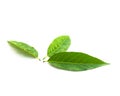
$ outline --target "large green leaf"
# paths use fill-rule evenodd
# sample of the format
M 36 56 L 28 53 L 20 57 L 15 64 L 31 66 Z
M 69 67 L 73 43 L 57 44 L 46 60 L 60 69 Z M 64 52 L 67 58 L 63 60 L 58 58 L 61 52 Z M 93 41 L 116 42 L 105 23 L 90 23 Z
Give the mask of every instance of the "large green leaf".
M 47 55 L 50 57 L 55 54 L 61 52 L 65 52 L 69 47 L 71 43 L 70 37 L 68 36 L 60 36 L 55 39 L 53 41 L 49 46 L 47 51 Z
M 84 53 L 78 52 L 61 52 L 59 53 L 58 53 L 49 58 L 48 62 L 53 66 L 57 68 L 63 69 L 65 70 L 78 71 L 82 71 L 91 69 L 99 67 L 105 65 L 106 65 L 108 64 L 103 61 L 97 58 Z
M 30 56 L 35 57 L 33 58 L 38 58 L 38 54 L 37 50 L 33 47 L 25 43 L 16 41 L 8 41 L 9 44 L 13 46 L 12 47 L 16 48 L 17 50 L 23 52 L 21 53 L 28 54 Z

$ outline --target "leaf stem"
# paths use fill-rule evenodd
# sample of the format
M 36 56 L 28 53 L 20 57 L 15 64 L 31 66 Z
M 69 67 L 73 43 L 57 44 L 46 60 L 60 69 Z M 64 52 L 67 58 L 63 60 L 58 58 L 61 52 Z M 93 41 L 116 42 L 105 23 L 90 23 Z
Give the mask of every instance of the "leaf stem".
M 42 62 L 47 62 L 47 61 L 49 57 L 47 56 L 45 56 L 42 60 L 44 61 Z

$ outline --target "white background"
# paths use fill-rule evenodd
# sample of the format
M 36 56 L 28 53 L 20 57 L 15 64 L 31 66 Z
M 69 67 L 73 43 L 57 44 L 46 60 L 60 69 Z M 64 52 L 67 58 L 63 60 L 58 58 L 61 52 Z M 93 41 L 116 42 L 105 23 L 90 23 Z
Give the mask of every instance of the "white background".
M 120 28 L 120 4 L 119 0 L 0 0 L 0 96 L 120 96 L 120 51 L 120 45 L 119 41 L 120 35 L 119 36 Z M 35 59 L 28 58 L 16 53 L 7 43 L 7 40 L 13 40 L 22 41 L 27 43 L 35 47 L 39 52 L 40 59 L 46 55 L 47 48 L 53 39 L 61 35 L 68 35 L 71 37 L 72 43 L 68 51 L 77 51 L 84 52 L 97 57 L 111 64 L 110 65 L 101 67 L 99 68 L 82 72 L 74 72 L 61 70 L 51 67 L 48 63 L 43 63 Z

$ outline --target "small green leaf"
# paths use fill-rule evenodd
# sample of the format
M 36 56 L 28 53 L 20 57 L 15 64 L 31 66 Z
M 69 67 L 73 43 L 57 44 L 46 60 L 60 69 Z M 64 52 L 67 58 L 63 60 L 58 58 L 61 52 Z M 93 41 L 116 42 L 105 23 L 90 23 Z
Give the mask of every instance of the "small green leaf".
M 65 52 L 69 47 L 71 43 L 70 37 L 68 36 L 60 36 L 55 39 L 53 41 L 49 46 L 47 51 L 47 55 L 50 57 L 55 54 L 61 52 Z
M 38 58 L 38 53 L 35 48 L 25 43 L 16 41 L 8 41 L 9 44 L 13 47 L 25 54 L 27 54 L 35 58 Z
M 97 58 L 84 53 L 78 52 L 60 52 L 62 53 L 58 53 L 49 58 L 48 62 L 53 66 L 57 68 L 66 70 L 75 71 L 82 71 L 92 69 L 105 65 L 106 65 L 108 64 L 103 61 Z

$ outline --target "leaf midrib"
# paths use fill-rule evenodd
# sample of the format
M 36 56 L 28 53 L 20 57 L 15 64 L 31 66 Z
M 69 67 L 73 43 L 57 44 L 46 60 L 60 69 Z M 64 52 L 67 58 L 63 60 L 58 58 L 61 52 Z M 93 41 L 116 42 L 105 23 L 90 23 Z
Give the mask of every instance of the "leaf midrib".
M 63 62 L 59 61 L 61 62 L 53 61 L 47 61 L 50 63 L 57 63 L 61 64 L 59 63 L 70 64 L 102 64 L 100 65 L 109 64 L 107 63 L 79 63 L 75 62 L 77 63 L 71 62 L 65 62 L 61 61 Z
M 62 49 L 62 45 L 63 46 L 65 41 L 68 41 L 66 39 L 61 43 L 60 47 L 55 50 L 54 53 L 59 53 L 58 50 Z
M 27 51 L 24 49 L 23 49 L 17 45 L 13 43 L 12 43 L 9 41 L 8 40 L 9 43 L 15 46 L 21 50 L 27 53 L 28 54 L 32 55 L 33 57 L 37 58 L 39 56 L 34 56 L 33 54 L 28 51 Z M 22 42 L 17 42 L 20 43 Z M 12 42 L 14 42 L 13 40 Z M 30 47 L 30 46 L 29 45 L 29 47 Z M 32 46 L 32 48 L 33 48 L 33 47 Z M 36 51 L 36 50 L 35 49 L 35 51 Z

